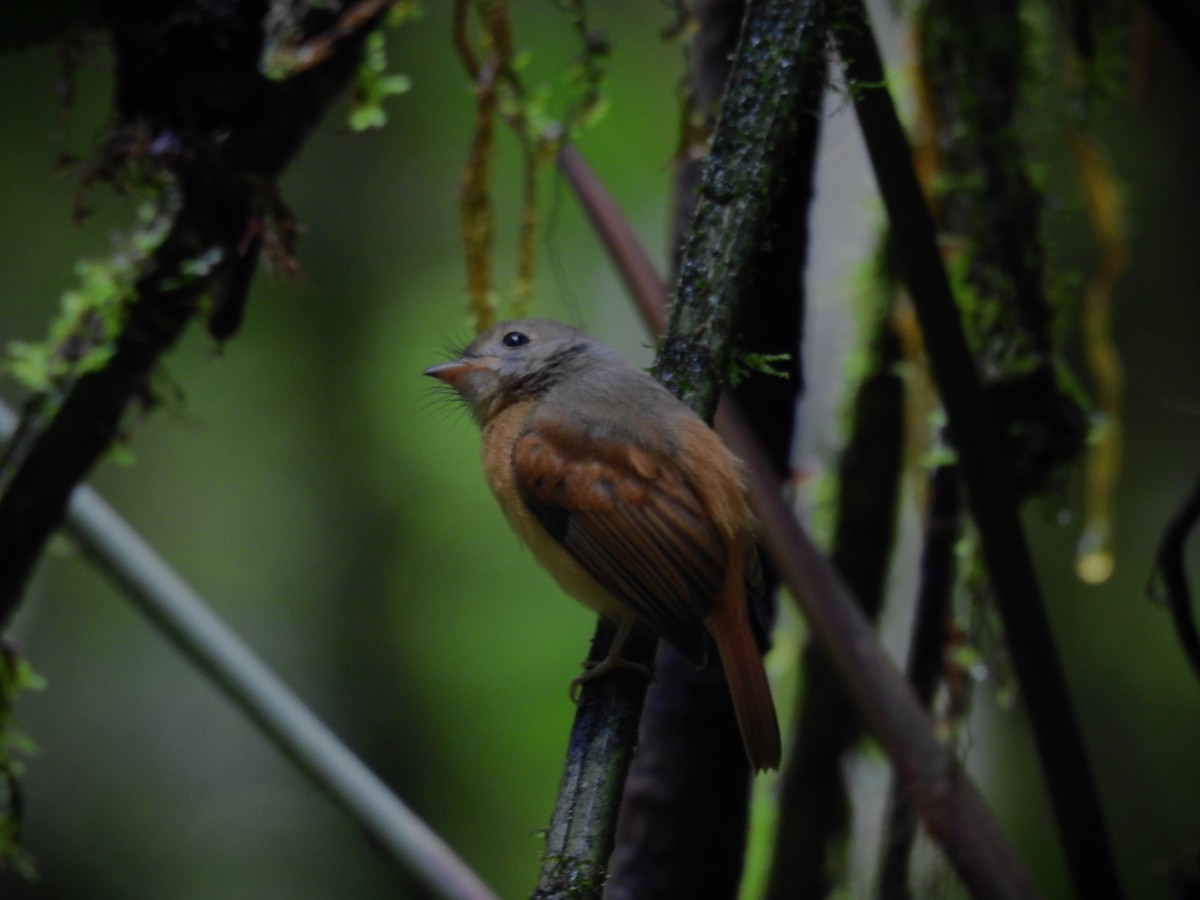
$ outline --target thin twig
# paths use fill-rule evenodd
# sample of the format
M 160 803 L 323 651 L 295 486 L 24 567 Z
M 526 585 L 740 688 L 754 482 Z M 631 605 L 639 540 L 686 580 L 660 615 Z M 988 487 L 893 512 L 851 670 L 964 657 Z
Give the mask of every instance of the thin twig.
M 1200 480 L 1167 525 L 1160 543 L 1157 556 L 1158 572 L 1162 580 L 1173 622 L 1185 656 L 1196 676 L 1200 679 L 1200 635 L 1197 631 L 1187 577 L 1184 553 L 1186 539 L 1200 520 Z
M 890 757 L 901 785 L 920 811 L 929 834 L 938 841 L 974 898 L 1031 898 L 1039 896 L 1035 885 L 956 757 L 937 740 L 926 713 L 879 642 L 871 626 L 830 565 L 797 522 L 776 481 L 769 474 L 769 464 L 750 435 L 740 413 L 731 403 L 723 403 L 718 414 L 718 426 L 730 447 L 747 465 L 752 506 L 763 525 L 762 540 L 808 623 L 828 653 L 868 727 Z
M 400 800 L 282 683 L 211 610 L 201 597 L 94 491 L 85 485 L 75 489 L 70 500 L 65 524 L 67 532 L 162 634 L 196 665 L 305 776 L 347 813 L 391 858 L 421 881 L 436 896 L 461 900 L 485 900 L 496 896 L 468 866 Z M 0 402 L 0 439 L 6 438 L 13 428 L 14 413 Z
M 850 822 L 850 800 L 843 769 L 843 757 L 862 735 L 862 723 L 823 645 L 810 641 L 804 649 L 797 690 L 795 742 L 781 781 L 779 825 L 776 834 L 767 900 L 799 896 L 825 897 L 833 887 L 830 876 L 845 866 L 836 856 L 845 845 Z M 867 618 L 874 622 L 882 607 L 895 540 L 904 440 L 904 388 L 896 367 L 901 349 L 882 314 L 872 349 L 871 369 L 857 389 L 848 439 L 838 462 L 836 521 L 830 561 Z
M 666 329 L 666 285 L 640 240 L 598 178 L 574 144 L 566 143 L 560 150 L 558 164 L 584 209 L 643 318 L 654 335 L 661 335 Z
M 917 311 L 930 364 L 942 398 L 974 520 L 980 533 L 983 554 L 1007 636 L 1007 643 L 1029 714 L 1070 872 L 1078 895 L 1095 898 L 1123 896 L 1086 750 L 1069 697 L 1025 535 L 1017 513 L 1011 475 L 991 422 L 935 239 L 934 225 L 913 169 L 909 144 L 885 84 L 882 61 L 861 0 L 842 0 L 843 23 L 835 32 L 852 91 L 856 111 L 896 241 L 904 279 Z
M 906 675 L 920 703 L 929 710 L 942 672 L 947 619 L 956 571 L 956 546 L 961 530 L 961 506 L 957 471 L 954 465 L 943 465 L 936 468 L 931 480 L 928 523 L 920 564 L 920 580 L 906 665 Z M 918 819 L 913 805 L 894 782 L 888 799 L 878 879 L 877 900 L 907 900 L 912 895 L 907 884 L 912 847 L 917 834 Z

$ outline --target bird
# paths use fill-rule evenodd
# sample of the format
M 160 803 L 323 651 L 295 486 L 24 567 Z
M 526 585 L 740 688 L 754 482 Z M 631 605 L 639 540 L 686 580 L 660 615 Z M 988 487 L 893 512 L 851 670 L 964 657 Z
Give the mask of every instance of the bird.
M 512 529 L 564 591 L 616 627 L 616 636 L 604 661 L 588 662 L 573 687 L 627 662 L 620 656 L 625 639 L 639 627 L 673 644 L 692 664 L 705 665 L 711 643 L 716 645 L 749 762 L 755 771 L 777 769 L 781 758 L 781 740 L 771 692 L 750 617 L 749 598 L 762 595 L 763 583 L 756 538 L 756 522 L 748 505 L 741 463 L 704 421 L 649 374 L 627 363 L 616 350 L 572 327 L 546 318 L 499 322 L 478 335 L 455 359 L 429 367 L 424 373 L 454 388 L 481 429 L 481 455 L 485 478 Z

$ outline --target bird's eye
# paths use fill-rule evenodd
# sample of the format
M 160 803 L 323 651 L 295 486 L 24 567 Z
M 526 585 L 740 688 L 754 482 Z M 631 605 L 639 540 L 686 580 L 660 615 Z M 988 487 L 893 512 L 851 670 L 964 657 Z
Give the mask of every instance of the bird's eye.
M 513 331 L 504 335 L 501 342 L 508 347 L 517 347 L 529 343 L 530 339 L 526 334 L 517 331 Z

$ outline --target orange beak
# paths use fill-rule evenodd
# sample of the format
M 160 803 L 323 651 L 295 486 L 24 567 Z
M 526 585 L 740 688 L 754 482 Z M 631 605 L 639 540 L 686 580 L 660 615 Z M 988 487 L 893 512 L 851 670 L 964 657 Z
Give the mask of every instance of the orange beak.
M 425 370 L 423 374 L 429 376 L 434 377 L 452 386 L 457 388 L 462 380 L 471 372 L 484 367 L 478 361 L 470 360 L 454 360 L 433 366 Z

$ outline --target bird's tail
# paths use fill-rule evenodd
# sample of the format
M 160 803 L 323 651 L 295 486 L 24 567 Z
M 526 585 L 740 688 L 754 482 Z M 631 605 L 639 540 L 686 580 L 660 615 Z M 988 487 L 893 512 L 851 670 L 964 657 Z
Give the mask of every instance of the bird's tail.
M 732 565 L 726 575 L 725 586 L 710 615 L 708 623 L 715 640 L 729 687 L 736 717 L 750 763 L 756 771 L 778 768 L 781 760 L 781 739 L 772 696 L 762 660 L 749 622 L 743 575 L 740 565 Z

